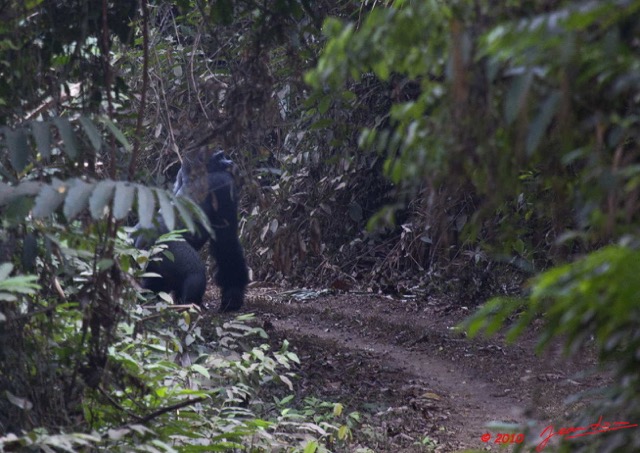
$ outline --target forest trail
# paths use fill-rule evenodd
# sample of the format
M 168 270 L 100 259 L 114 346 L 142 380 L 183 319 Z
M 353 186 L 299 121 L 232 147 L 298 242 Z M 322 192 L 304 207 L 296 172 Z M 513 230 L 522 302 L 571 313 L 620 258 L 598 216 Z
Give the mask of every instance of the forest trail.
M 402 299 L 370 294 L 333 294 L 304 290 L 282 293 L 266 288 L 255 288 L 249 291 L 247 311 L 254 312 L 276 348 L 286 338 L 303 362 L 298 372 L 301 379 L 294 384 L 299 397 L 313 396 L 320 399 L 344 404 L 347 411 L 361 411 L 366 428 L 356 436 L 357 444 L 377 452 L 459 451 L 468 448 L 499 450 L 497 435 L 505 431 L 487 429 L 487 424 L 493 422 L 530 424 L 531 428 L 525 442 L 536 445 L 544 428 L 573 413 L 580 413 L 580 403 L 569 407 L 564 404 L 566 397 L 604 383 L 602 375 L 583 373 L 594 368 L 595 360 L 591 357 L 565 358 L 558 348 L 539 357 L 534 354 L 536 325 L 516 344 L 506 346 L 501 338 L 468 340 L 452 328 L 471 312 L 464 304 L 433 300 Z M 485 433 L 491 434 L 488 442 L 481 440 Z M 512 446 L 499 451 L 511 451 L 516 447 Z

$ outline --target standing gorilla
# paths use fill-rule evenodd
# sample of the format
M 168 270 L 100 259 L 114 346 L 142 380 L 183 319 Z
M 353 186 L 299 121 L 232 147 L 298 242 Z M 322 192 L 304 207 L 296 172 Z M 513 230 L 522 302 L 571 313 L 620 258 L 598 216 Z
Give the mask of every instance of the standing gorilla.
M 179 171 L 173 193 L 179 196 L 187 196 L 196 201 L 207 217 L 215 235 L 211 237 L 202 225 L 197 224 L 195 233 L 185 234 L 185 239 L 194 249 L 199 250 L 209 240 L 209 253 L 216 261 L 218 268 L 215 281 L 221 289 L 221 302 L 220 311 L 237 311 L 243 306 L 245 289 L 249 281 L 247 268 L 242 247 L 239 241 L 236 190 L 233 177 L 229 170 L 234 163 L 219 149 L 206 161 L 206 173 L 197 170 L 194 165 L 185 162 Z
M 161 274 L 161 283 L 143 282 L 143 287 L 156 291 L 173 291 L 185 298 L 200 295 L 200 300 L 194 302 L 201 303 L 202 295 L 199 288 L 204 287 L 200 270 L 204 265 L 196 252 L 208 241 L 210 254 L 216 260 L 218 267 L 216 282 L 221 288 L 220 312 L 235 311 L 243 306 L 245 290 L 249 280 L 247 267 L 238 236 L 237 204 L 234 180 L 229 170 L 233 162 L 225 156 L 223 151 L 217 151 L 207 159 L 207 154 L 199 151 L 193 164 L 185 161 L 178 174 L 174 188 L 174 195 L 191 197 L 206 214 L 215 236 L 210 236 L 205 227 L 197 223 L 195 232 L 184 234 L 185 242 L 170 242 L 169 249 L 175 260 L 171 262 L 165 257 L 160 261 L 150 264 L 149 271 Z M 163 234 L 168 231 L 161 219 L 158 219 L 158 233 Z M 136 247 L 140 248 L 144 245 L 141 234 L 136 239 Z M 206 165 L 197 165 L 206 159 Z

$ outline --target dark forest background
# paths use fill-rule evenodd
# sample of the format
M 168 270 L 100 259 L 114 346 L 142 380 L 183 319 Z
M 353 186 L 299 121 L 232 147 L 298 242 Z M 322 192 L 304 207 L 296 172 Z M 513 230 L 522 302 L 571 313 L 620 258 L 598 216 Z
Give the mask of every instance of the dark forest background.
M 243 319 L 204 322 L 195 312 L 169 309 L 166 301 L 150 306 L 134 283 L 150 253 L 131 248 L 125 227 L 150 221 L 157 210 L 190 223 L 193 207 L 169 193 L 181 164 L 202 146 L 223 148 L 235 163 L 240 192 L 240 234 L 254 280 L 287 288 L 311 287 L 411 295 L 445 294 L 453 304 L 482 307 L 462 328 L 472 335 L 506 328 L 514 340 L 533 319 L 544 318 L 540 348 L 560 337 L 570 355 L 592 346 L 604 366 L 614 369 L 615 379 L 597 412 L 637 421 L 639 417 L 640 304 L 639 199 L 640 189 L 640 0 L 420 1 L 195 0 L 119 2 L 103 0 L 0 0 L 0 391 L 0 447 L 12 452 L 27 446 L 62 450 L 155 451 L 248 451 L 348 449 L 352 421 L 333 408 L 333 430 L 290 402 L 291 365 L 299 359 L 286 348 L 269 351 L 259 340 L 264 331 Z M 640 448 L 638 438 L 624 433 L 584 447 L 626 452 Z M 256 396 L 269 391 L 274 404 Z

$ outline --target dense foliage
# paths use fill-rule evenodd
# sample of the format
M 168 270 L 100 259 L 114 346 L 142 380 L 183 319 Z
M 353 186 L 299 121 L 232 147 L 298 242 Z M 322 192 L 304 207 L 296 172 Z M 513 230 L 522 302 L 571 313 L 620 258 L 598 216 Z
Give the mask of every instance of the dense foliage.
M 329 85 L 338 96 L 344 97 L 343 88 L 371 73 L 377 78 L 394 84 L 394 77 L 419 86 L 413 98 L 390 106 L 385 126 L 363 129 L 359 144 L 386 153 L 385 172 L 394 181 L 430 198 L 447 197 L 440 205 L 455 209 L 464 247 L 478 244 L 485 249 L 511 253 L 533 268 L 588 253 L 574 262 L 551 269 L 531 281 L 528 299 L 523 302 L 502 298 L 487 305 L 467 324 L 472 334 L 482 329 L 494 334 L 515 311 L 519 315 L 510 333 L 513 339 L 542 314 L 547 321 L 540 340 L 541 349 L 558 336 L 565 338 L 568 353 L 579 354 L 593 341 L 603 364 L 615 364 L 615 383 L 592 411 L 634 420 L 638 418 L 638 336 L 637 275 L 640 270 L 638 251 L 638 156 L 639 58 L 638 23 L 640 3 L 636 1 L 534 3 L 525 16 L 517 3 L 476 2 L 475 8 L 465 8 L 465 2 L 394 2 L 392 7 L 374 9 L 360 25 L 330 21 L 324 24 L 329 43 L 308 81 L 321 90 Z M 621 433 L 584 448 L 626 451 L 638 448 L 637 435 Z M 598 248 L 613 241 L 618 245 Z
M 182 161 L 203 144 L 223 146 L 238 165 L 243 182 L 241 235 L 256 279 L 391 291 L 458 290 L 476 298 L 513 286 L 521 275 L 534 275 L 521 298 L 494 299 L 465 325 L 470 333 L 498 331 L 508 319 L 513 338 L 539 316 L 546 320 L 540 347 L 562 334 L 569 354 L 594 346 L 603 364 L 613 364 L 616 379 L 595 412 L 638 419 L 638 273 L 640 46 L 640 0 L 571 1 L 304 1 L 198 0 L 126 2 L 43 0 L 4 2 L 0 8 L 0 149 L 0 260 L 0 388 L 0 431 L 16 433 L 0 439 L 6 445 L 66 446 L 69 450 L 90 444 L 111 450 L 208 448 L 257 450 L 334 447 L 348 440 L 346 428 L 310 423 L 304 414 L 288 409 L 288 396 L 266 403 L 260 387 L 274 379 L 290 389 L 290 368 L 296 359 L 287 349 L 268 351 L 258 343 L 246 347 L 242 332 L 263 333 L 239 321 L 221 325 L 214 333 L 199 314 L 148 303 L 132 283 L 150 254 L 131 249 L 121 227 L 136 220 L 150 226 L 158 207 L 167 226 L 182 221 L 189 229 L 200 211 L 166 191 L 130 181 L 168 186 Z M 604 449 L 638 447 L 628 430 L 605 439 Z
M 513 339 L 542 314 L 546 320 L 539 347 L 562 335 L 569 353 L 577 354 L 594 342 L 603 363 L 616 369 L 615 383 L 592 411 L 633 420 L 638 419 L 638 330 L 640 314 L 637 303 L 638 247 L 638 128 L 640 44 L 638 40 L 640 1 L 565 2 L 533 2 L 525 7 L 518 2 L 449 2 L 427 1 L 423 2 L 397 2 L 375 9 L 359 24 L 328 20 L 323 28 L 329 40 L 316 68 L 306 79 L 319 90 L 330 87 L 337 97 L 370 75 L 393 86 L 416 85 L 412 97 L 394 102 L 383 120 L 361 132 L 360 144 L 384 154 L 386 175 L 429 201 L 443 197 L 432 216 L 447 215 L 459 229 L 463 247 L 481 245 L 484 249 L 509 253 L 532 269 L 576 256 L 581 258 L 543 273 L 531 281 L 527 300 L 499 299 L 487 305 L 467 323 L 471 334 L 484 330 L 493 334 L 515 313 L 519 314 L 510 332 Z M 625 451 L 638 448 L 637 437 L 627 431 L 585 448 Z M 433 234 L 434 223 L 427 221 L 423 234 Z
M 169 4 L 54 1 L 6 2 L 1 6 L 0 89 L 0 209 L 2 221 L 0 232 L 0 450 L 77 451 L 91 449 L 109 451 L 250 450 L 322 451 L 348 443 L 358 415 L 344 412 L 339 404 L 294 399 L 293 369 L 299 361 L 285 343 L 275 352 L 265 342 L 266 333 L 246 316 L 235 320 L 213 319 L 193 307 L 171 306 L 169 294 L 153 298 L 134 283 L 156 251 L 133 250 L 126 225 L 152 226 L 158 211 L 169 230 L 180 224 L 193 231 L 194 220 L 205 219 L 196 205 L 165 190 L 131 182 L 130 175 L 152 176 L 152 171 L 139 171 L 138 160 L 150 159 L 153 141 L 145 142 L 142 132 L 153 118 L 147 115 L 147 92 L 170 79 L 136 78 L 149 64 L 150 39 L 167 40 L 161 14 L 179 14 L 178 6 Z M 219 4 L 191 16 L 180 16 L 186 28 L 194 19 L 225 23 L 235 18 Z M 236 108 L 261 109 L 257 98 L 245 93 L 235 97 Z M 267 29 L 271 20 L 268 12 L 253 18 Z M 154 46 L 163 64 L 171 59 L 161 46 Z M 179 76 L 176 65 L 169 65 L 173 77 Z M 163 131 L 159 126 L 150 130 L 159 137 Z M 196 4 L 180 3 L 187 10 Z M 276 5 L 288 11 L 293 5 Z

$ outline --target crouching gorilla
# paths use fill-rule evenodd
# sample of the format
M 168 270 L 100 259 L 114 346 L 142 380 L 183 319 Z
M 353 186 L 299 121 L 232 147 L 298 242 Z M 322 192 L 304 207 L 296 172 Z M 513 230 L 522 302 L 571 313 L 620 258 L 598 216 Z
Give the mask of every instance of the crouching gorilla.
M 146 271 L 158 274 L 162 277 L 144 277 L 141 282 L 142 287 L 155 292 L 173 292 L 180 303 L 193 303 L 201 305 L 206 286 L 206 275 L 205 266 L 196 250 L 185 241 L 172 241 L 167 243 L 167 250 L 173 256 L 173 260 L 162 252 L 161 260 L 149 262 Z
M 168 249 L 175 256 L 173 261 L 165 257 L 160 261 L 150 264 L 149 271 L 160 274 L 162 282 L 143 282 L 143 287 L 156 291 L 173 291 L 183 298 L 201 295 L 193 301 L 200 304 L 204 290 L 202 269 L 205 267 L 197 253 L 208 241 L 210 255 L 215 258 L 218 268 L 215 281 L 221 289 L 221 312 L 240 310 L 243 304 L 245 290 L 249 280 L 243 250 L 238 237 L 237 203 L 234 180 L 229 170 L 233 163 L 225 156 L 223 151 L 217 151 L 211 155 L 200 151 L 192 163 L 185 161 L 178 173 L 174 187 L 174 194 L 189 197 L 197 203 L 206 215 L 215 236 L 210 235 L 203 225 L 197 223 L 195 233 L 184 233 L 185 242 L 171 242 Z M 167 232 L 166 226 L 158 219 L 158 233 L 163 234 Z M 139 235 L 136 239 L 136 248 L 143 244 Z

